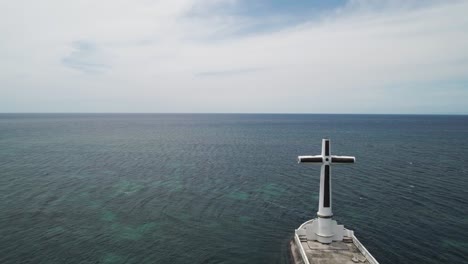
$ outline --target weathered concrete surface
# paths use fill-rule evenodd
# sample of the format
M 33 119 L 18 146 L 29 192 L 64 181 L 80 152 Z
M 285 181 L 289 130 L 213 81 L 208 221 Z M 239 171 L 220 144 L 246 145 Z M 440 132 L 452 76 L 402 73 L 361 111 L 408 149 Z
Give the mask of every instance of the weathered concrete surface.
M 332 244 L 324 244 L 314 241 L 302 241 L 301 244 L 305 252 L 307 257 L 310 264 L 354 264 L 358 263 L 365 264 L 369 264 L 369 263 L 363 254 L 359 250 L 353 242 L 346 243 L 341 241 L 335 242 L 330 243 Z M 293 259 L 293 264 L 298 264 L 303 263 L 301 256 L 298 253 L 298 248 L 294 240 L 291 243 L 291 251 Z
M 292 260 L 291 263 L 296 264 L 304 264 L 304 261 L 303 261 L 299 251 L 299 249 L 298 247 L 294 241 L 294 239 L 293 238 L 290 242 L 290 251 Z

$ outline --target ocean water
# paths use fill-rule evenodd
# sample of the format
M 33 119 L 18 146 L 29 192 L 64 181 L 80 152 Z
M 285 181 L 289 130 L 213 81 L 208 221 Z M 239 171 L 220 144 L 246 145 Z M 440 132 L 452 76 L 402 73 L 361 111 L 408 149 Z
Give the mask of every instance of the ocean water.
M 307 220 L 315 217 L 318 202 L 319 166 L 297 164 L 296 156 L 320 154 L 321 138 L 330 137 L 332 154 L 356 156 L 357 164 L 333 167 L 333 209 L 336 220 L 352 230 L 380 263 L 468 263 L 468 116 L 340 115 L 109 114 L 0 114 L 0 263 L 281 263 L 289 263 L 288 246 L 294 229 Z

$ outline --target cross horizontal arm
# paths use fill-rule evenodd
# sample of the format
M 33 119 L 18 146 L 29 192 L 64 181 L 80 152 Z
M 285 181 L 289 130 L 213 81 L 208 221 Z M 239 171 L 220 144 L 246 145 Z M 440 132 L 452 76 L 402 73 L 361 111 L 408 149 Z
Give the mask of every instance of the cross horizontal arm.
M 298 163 L 323 163 L 323 156 L 321 155 L 317 155 L 313 156 L 298 156 Z
M 332 164 L 339 163 L 355 163 L 355 157 L 351 156 L 331 156 L 331 162 Z

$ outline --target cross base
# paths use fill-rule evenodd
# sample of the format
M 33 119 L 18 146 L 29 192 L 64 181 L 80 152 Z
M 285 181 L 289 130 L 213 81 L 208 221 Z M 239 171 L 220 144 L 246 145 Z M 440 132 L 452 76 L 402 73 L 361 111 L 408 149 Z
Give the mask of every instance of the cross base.
M 343 225 L 338 225 L 336 221 L 329 218 L 320 218 L 320 217 L 309 221 L 305 223 L 298 229 L 295 231 L 301 240 L 313 241 L 317 241 L 324 244 L 328 244 L 334 241 L 342 241 L 345 235 L 346 231 Z

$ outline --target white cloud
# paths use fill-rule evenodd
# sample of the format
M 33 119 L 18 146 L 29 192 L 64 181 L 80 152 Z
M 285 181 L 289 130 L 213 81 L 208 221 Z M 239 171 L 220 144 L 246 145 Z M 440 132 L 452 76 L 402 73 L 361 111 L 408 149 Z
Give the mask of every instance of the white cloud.
M 468 113 L 468 1 L 432 1 L 422 5 L 415 1 L 350 1 L 346 6 L 323 14 L 321 19 L 265 32 L 242 34 L 268 19 L 281 21 L 281 17 L 244 17 L 216 11 L 240 4 L 236 1 L 207 0 L 201 1 L 141 1 L 41 1 L 13 1 L 0 4 L 0 111 L 163 112 L 351 112 Z M 76 43 L 92 44 L 92 51 L 84 49 Z M 455 87 L 444 83 L 461 83 Z

